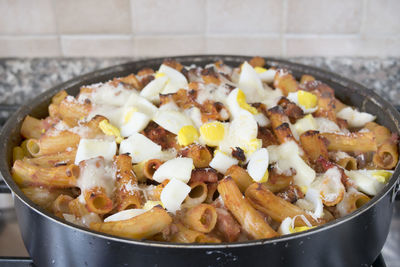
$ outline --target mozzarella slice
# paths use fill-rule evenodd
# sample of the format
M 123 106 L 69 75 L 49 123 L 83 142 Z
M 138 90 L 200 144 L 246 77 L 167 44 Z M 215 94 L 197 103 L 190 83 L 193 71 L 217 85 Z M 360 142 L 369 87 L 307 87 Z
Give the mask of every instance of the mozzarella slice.
M 310 113 L 302 118 L 296 121 L 295 125 L 294 123 L 294 128 L 298 136 L 305 132 L 309 130 L 316 130 L 317 128 L 317 123 L 316 121 Z
M 270 120 L 262 113 L 258 113 L 254 115 L 253 114 L 255 121 L 256 119 L 257 124 L 261 127 L 265 127 L 269 125 L 270 124 Z
M 220 173 L 225 174 L 229 167 L 230 167 L 239 163 L 239 161 L 235 158 L 231 157 L 220 151 L 216 151 L 214 157 L 210 163 L 209 165 Z
M 368 113 L 364 112 L 360 112 L 357 110 L 351 107 L 346 107 L 337 113 L 337 117 L 342 118 L 340 119 L 345 119 L 350 127 L 363 127 L 366 123 L 374 121 L 376 117 Z
M 161 183 L 166 179 L 170 179 L 173 178 L 181 181 L 186 183 L 190 180 L 191 174 L 193 167 L 193 158 L 176 158 L 167 161 L 160 166 L 155 172 L 152 179 L 158 182 Z
M 147 210 L 143 209 L 127 209 L 114 214 L 104 219 L 104 222 L 118 221 L 127 220 L 147 212 Z
M 150 121 L 150 117 L 143 113 L 131 108 L 125 114 L 124 119 L 125 117 L 124 122 L 121 127 L 120 130 L 121 136 L 126 137 L 132 135 L 133 133 L 142 131 L 148 124 Z
M 345 192 L 345 188 L 341 181 L 342 174 L 337 167 L 332 167 L 326 171 L 323 175 L 319 177 L 313 182 L 311 186 L 315 189 L 319 191 L 324 204 L 328 206 L 332 206 L 340 202 L 343 197 Z
M 165 129 L 177 135 L 180 129 L 184 126 L 189 125 L 193 125 L 193 122 L 184 114 L 180 112 L 172 110 L 163 110 L 156 113 L 153 119 L 156 123 Z
M 346 175 L 354 181 L 358 190 L 369 195 L 373 196 L 377 194 L 385 185 L 389 176 L 384 177 L 379 173 L 383 171 L 372 170 L 354 170 L 350 171 L 345 171 Z
M 258 74 L 260 78 L 263 81 L 261 82 L 272 83 L 274 80 L 274 78 L 276 74 L 276 70 L 274 69 L 269 69 L 265 71 Z
M 139 133 L 134 133 L 128 138 L 123 140 L 120 145 L 119 154 L 129 153 L 132 158 L 132 163 L 138 163 L 147 160 L 157 158 L 161 155 L 161 146 L 155 143 L 151 140 L 145 136 Z
M 312 216 L 316 218 L 321 218 L 323 215 L 323 204 L 319 193 L 317 189 L 309 188 L 306 194 L 304 199 L 299 199 L 296 203 L 296 205 L 306 210 L 310 211 Z
M 329 132 L 333 133 L 334 132 L 340 132 L 340 129 L 338 125 L 334 122 L 326 118 L 322 117 L 316 117 L 318 118 L 314 118 L 317 124 L 317 129 L 320 133 Z
M 297 172 L 294 176 L 294 183 L 299 186 L 308 186 L 315 180 L 316 174 L 314 170 L 304 162 L 300 155 L 302 152 L 294 141 L 290 141 L 282 144 L 278 146 L 273 145 L 268 147 L 269 157 L 270 164 L 275 163 L 278 170 L 283 173 L 290 172 L 292 168 Z
M 189 186 L 183 182 L 177 179 L 171 179 L 167 184 L 162 191 L 160 197 L 162 203 L 165 208 L 170 212 L 175 212 L 180 209 L 182 203 L 185 199 L 191 190 L 190 186 Z
M 265 148 L 261 148 L 252 154 L 249 161 L 247 168 L 247 170 L 250 176 L 254 181 L 259 183 L 268 181 L 268 169 L 269 159 L 268 150 Z
M 175 93 L 176 92 L 180 89 L 187 89 L 188 87 L 188 83 L 185 76 L 180 72 L 175 69 L 163 64 L 159 67 L 158 73 L 162 73 L 166 75 L 167 78 L 168 76 L 168 81 L 163 90 L 162 93 L 163 94 Z
M 168 80 L 168 76 L 163 76 L 155 79 L 149 83 L 144 87 L 140 93 L 140 96 L 144 97 L 148 100 L 154 103 L 158 104 L 160 101 L 159 95 L 165 86 Z
M 105 160 L 111 161 L 116 153 L 117 146 L 115 141 L 108 141 L 97 139 L 86 139 L 82 138 L 79 143 L 75 159 L 75 164 L 78 165 L 81 161 L 100 156 L 104 157 Z

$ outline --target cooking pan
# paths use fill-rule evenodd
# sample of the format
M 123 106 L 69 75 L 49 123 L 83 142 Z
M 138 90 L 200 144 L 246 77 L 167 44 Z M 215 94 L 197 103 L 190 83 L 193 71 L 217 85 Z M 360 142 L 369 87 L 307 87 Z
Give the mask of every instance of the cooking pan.
M 399 176 L 400 170 L 398 166 L 388 184 L 369 202 L 353 213 L 312 230 L 278 238 L 233 243 L 211 244 L 182 244 L 126 239 L 99 233 L 67 222 L 58 218 L 35 204 L 25 196 L 13 180 L 10 174 L 12 163 L 12 148 L 21 142 L 20 132 L 21 122 L 27 114 L 37 117 L 47 116 L 47 108 L 53 95 L 64 88 L 69 94 L 76 95 L 81 86 L 109 80 L 117 76 L 125 76 L 144 67 L 157 68 L 163 61 L 162 57 L 128 63 L 96 71 L 76 78 L 55 87 L 41 94 L 21 107 L 8 120 L 1 132 L 0 157 L 0 171 L 5 181 L 13 193 L 18 221 L 24 243 L 35 264 L 40 267 L 53 266 L 175 266 L 341 266 L 369 266 L 379 254 L 387 238 L 394 205 L 395 196 L 399 188 Z M 271 58 L 265 58 L 268 66 L 289 68 L 297 79 L 303 74 L 310 74 L 335 89 L 336 95 L 344 103 L 354 105 L 361 110 L 377 115 L 377 122 L 387 127 L 393 132 L 400 134 L 399 125 L 400 116 L 391 104 L 363 86 L 350 80 L 320 69 Z M 240 56 L 208 55 L 210 56 L 191 56 L 173 57 L 184 65 L 198 64 L 203 66 L 209 63 L 221 60 L 230 65 L 237 66 L 250 57 Z

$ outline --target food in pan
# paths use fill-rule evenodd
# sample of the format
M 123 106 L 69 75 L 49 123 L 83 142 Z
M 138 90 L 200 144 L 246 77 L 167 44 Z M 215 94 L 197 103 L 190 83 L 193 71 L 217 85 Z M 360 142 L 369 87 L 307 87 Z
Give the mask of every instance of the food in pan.
M 351 213 L 367 202 L 382 189 L 390 178 L 398 160 L 398 136 L 385 127 L 374 122 L 375 116 L 358 110 L 339 101 L 334 95 L 334 89 L 305 73 L 298 82 L 287 69 L 266 68 L 264 59 L 256 57 L 238 66 L 229 66 L 220 61 L 204 66 L 183 66 L 178 62 L 168 59 L 156 70 L 146 68 L 125 77 L 119 77 L 107 82 L 83 86 L 76 98 L 63 91 L 54 96 L 49 107 L 49 116 L 43 119 L 26 116 L 20 131 L 24 141 L 14 149 L 13 178 L 25 194 L 37 204 L 69 222 L 108 234 L 128 238 L 185 243 L 208 243 L 231 242 L 268 238 L 305 231 Z

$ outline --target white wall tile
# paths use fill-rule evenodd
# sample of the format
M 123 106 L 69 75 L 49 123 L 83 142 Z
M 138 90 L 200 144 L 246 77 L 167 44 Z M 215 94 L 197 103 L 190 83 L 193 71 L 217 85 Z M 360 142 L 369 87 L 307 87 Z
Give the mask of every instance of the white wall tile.
M 161 0 L 131 0 L 133 30 L 135 34 L 139 33 L 150 34 L 164 33 L 173 34 L 179 33 L 188 34 L 193 34 L 202 33 L 204 30 L 205 17 L 204 19 L 205 0 Z
M 0 0 L 0 34 L 51 34 L 56 33 L 56 27 L 54 13 L 52 7 L 52 0 L 38 0 L 34 1 L 18 0 Z
M 55 6 L 59 32 L 66 34 L 95 33 L 102 34 L 111 33 L 109 34 L 127 33 L 131 33 L 131 21 L 129 0 L 55 0 Z
M 135 56 L 149 56 L 147 57 L 166 56 L 180 55 L 199 54 L 204 53 L 205 50 L 204 39 L 202 36 L 192 36 L 178 35 L 176 36 L 148 36 L 136 37 L 134 38 Z
M 17 36 L 1 37 L 0 35 L 0 57 L 48 57 L 61 56 L 59 44 L 58 37 L 49 37 L 45 36 L 31 37 L 23 37 Z
M 279 0 L 249 0 L 245 1 L 239 0 L 207 0 L 207 31 L 210 33 L 240 33 L 244 34 L 253 33 L 276 33 L 280 31 L 281 27 L 283 1 Z
M 236 54 L 240 55 L 261 56 L 280 56 L 282 51 L 281 50 L 281 41 L 279 37 L 271 37 L 249 36 L 236 36 L 211 36 L 207 38 L 206 43 L 206 50 L 208 54 Z
M 62 52 L 64 56 L 71 57 L 126 57 L 133 56 L 133 39 L 129 36 L 81 36 L 61 36 L 61 42 Z
M 367 34 L 374 35 L 395 34 L 400 35 L 400 0 L 370 0 L 367 2 L 366 13 L 366 19 L 364 23 L 363 32 Z
M 341 37 L 290 37 L 286 39 L 286 55 L 289 56 L 373 56 L 383 57 L 386 56 L 400 56 L 400 40 L 393 38 L 368 38 L 346 37 Z
M 361 26 L 362 12 L 362 0 L 288 0 L 287 19 L 287 28 L 286 32 L 293 33 L 320 33 L 324 34 L 337 33 L 354 33 L 359 32 Z

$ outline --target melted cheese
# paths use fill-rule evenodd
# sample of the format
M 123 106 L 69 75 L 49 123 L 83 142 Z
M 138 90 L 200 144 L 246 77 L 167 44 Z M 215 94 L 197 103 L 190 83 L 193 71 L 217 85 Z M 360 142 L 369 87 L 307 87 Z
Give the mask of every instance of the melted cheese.
M 268 149 L 270 158 L 269 159 L 270 164 L 275 163 L 278 170 L 283 173 L 290 172 L 291 167 L 297 172 L 294 176 L 294 183 L 299 186 L 308 186 L 312 183 L 316 176 L 315 171 L 311 167 L 307 165 L 301 157 L 302 152 L 294 141 L 290 141 L 277 146 L 269 146 Z
M 77 180 L 77 185 L 81 190 L 81 194 L 79 197 L 80 203 L 85 203 L 85 200 L 83 196 L 84 192 L 91 189 L 95 187 L 99 187 L 104 189 L 107 196 L 111 198 L 114 192 L 115 188 L 116 169 L 114 168 L 113 164 L 109 162 L 105 162 L 103 158 L 99 157 L 86 160 L 80 163 L 80 174 Z

